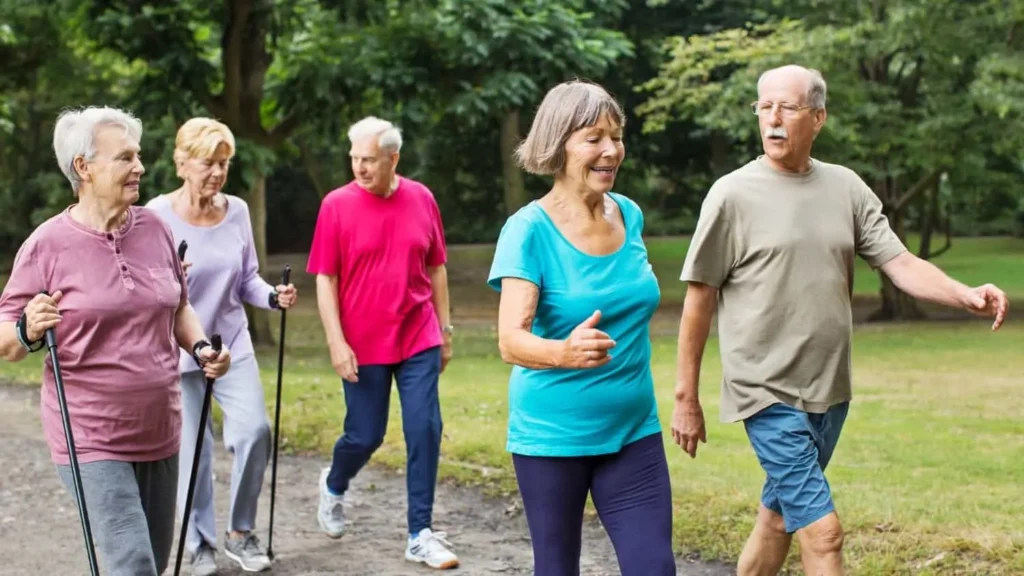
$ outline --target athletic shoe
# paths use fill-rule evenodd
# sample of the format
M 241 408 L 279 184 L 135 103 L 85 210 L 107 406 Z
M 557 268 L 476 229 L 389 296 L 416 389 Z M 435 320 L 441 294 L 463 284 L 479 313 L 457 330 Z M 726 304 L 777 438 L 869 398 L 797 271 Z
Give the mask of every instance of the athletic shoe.
M 192 555 L 191 564 L 191 569 L 193 576 L 215 576 L 217 573 L 217 568 L 214 549 L 204 542 L 200 546 L 196 553 Z
M 320 495 L 317 518 L 322 531 L 332 538 L 339 538 L 344 534 L 345 526 L 345 521 L 343 505 L 343 496 L 337 496 L 331 493 L 327 486 L 327 477 L 331 468 L 324 468 L 320 474 L 319 483 L 319 491 Z
M 445 540 L 446 532 L 433 532 L 430 528 L 425 528 L 415 537 L 409 537 L 406 553 L 407 561 L 423 563 L 432 568 L 439 569 L 448 569 L 457 567 L 459 563 L 458 558 L 447 548 L 452 545 Z
M 245 572 L 257 572 L 265 570 L 271 566 L 271 562 L 266 552 L 260 544 L 258 538 L 250 532 L 240 539 L 231 538 L 229 534 L 225 536 L 225 555 L 239 564 Z

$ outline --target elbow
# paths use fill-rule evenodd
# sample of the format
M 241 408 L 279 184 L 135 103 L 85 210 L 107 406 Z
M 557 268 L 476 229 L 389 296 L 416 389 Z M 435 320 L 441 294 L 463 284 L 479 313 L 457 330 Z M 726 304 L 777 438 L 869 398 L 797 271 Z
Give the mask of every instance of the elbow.
M 499 333 L 498 346 L 500 356 L 503 362 L 514 366 L 516 358 L 512 350 L 512 347 L 509 341 L 510 339 L 509 335 L 505 333 Z

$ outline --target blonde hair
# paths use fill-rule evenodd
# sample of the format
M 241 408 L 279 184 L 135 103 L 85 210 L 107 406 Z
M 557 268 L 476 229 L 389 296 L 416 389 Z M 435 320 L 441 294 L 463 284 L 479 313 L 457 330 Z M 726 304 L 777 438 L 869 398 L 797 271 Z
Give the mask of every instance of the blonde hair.
M 540 104 L 527 137 L 517 148 L 514 154 L 519 165 L 527 172 L 539 175 L 552 175 L 562 171 L 565 164 L 565 145 L 570 136 L 578 130 L 595 125 L 603 114 L 608 114 L 612 122 L 623 128 L 625 124 L 625 116 L 619 103 L 600 85 L 582 80 L 574 80 L 561 83 L 550 90 Z
M 197 117 L 186 121 L 178 130 L 175 143 L 174 158 L 176 164 L 190 158 L 208 159 L 213 157 L 221 147 L 226 147 L 228 158 L 234 157 L 235 149 L 235 140 L 231 130 L 224 124 L 211 118 Z

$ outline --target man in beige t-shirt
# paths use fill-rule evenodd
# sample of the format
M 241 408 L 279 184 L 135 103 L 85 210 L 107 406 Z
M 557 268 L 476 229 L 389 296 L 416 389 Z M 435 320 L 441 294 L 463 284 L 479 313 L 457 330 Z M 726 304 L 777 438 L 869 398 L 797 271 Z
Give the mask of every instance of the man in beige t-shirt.
M 758 82 L 758 100 L 751 106 L 759 121 L 765 154 L 718 180 L 706 196 L 681 275 L 688 287 L 680 329 L 678 377 L 672 427 L 674 440 L 693 458 L 699 442 L 706 442 L 703 414 L 698 398 L 698 375 L 712 316 L 717 308 L 722 367 L 721 420 L 742 423 L 766 476 L 757 522 L 739 560 L 738 574 L 776 574 L 785 560 L 793 532 L 798 535 L 805 572 L 817 575 L 842 574 L 842 529 L 823 473 L 837 443 L 851 399 L 851 301 L 855 257 L 859 255 L 911 296 L 995 317 L 993 329 L 1000 327 L 1009 305 L 1003 292 L 991 284 L 969 289 L 906 250 L 884 216 L 879 198 L 851 169 L 810 158 L 813 140 L 824 125 L 826 85 L 818 72 L 797 66 L 787 66 L 766 72 Z

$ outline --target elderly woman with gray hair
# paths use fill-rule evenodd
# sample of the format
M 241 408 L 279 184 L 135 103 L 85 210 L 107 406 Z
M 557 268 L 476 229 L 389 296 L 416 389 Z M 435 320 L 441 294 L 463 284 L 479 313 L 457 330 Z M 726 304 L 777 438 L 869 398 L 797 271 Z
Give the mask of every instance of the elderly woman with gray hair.
M 152 211 L 132 205 L 139 199 L 139 182 L 145 170 L 140 157 L 141 122 L 125 112 L 105 106 L 61 113 L 56 123 L 53 143 L 59 167 L 70 182 L 77 201 L 36 228 L 19 249 L 9 279 L 0 297 L 0 352 L 7 361 L 19 361 L 42 348 L 45 331 L 54 327 L 60 343 L 58 352 L 85 498 L 99 555 L 109 575 L 158 576 L 167 567 L 174 534 L 181 410 L 178 364 L 179 349 L 187 350 L 208 378 L 223 376 L 231 363 L 227 346 L 215 353 L 188 299 L 184 276 L 168 227 Z M 43 428 L 52 459 L 65 486 L 74 494 L 52 364 L 44 362 L 41 408 Z
M 528 136 L 517 151 L 518 160 L 527 172 L 554 177 L 550 192 L 511 215 L 500 233 L 488 281 L 500 294 L 498 332 L 501 357 L 514 366 L 510 377 L 507 449 L 511 453 L 533 545 L 536 576 L 559 576 L 579 573 L 583 511 L 589 494 L 616 551 L 623 576 L 665 576 L 677 573 L 671 544 L 672 512 L 670 482 L 653 385 L 649 323 L 660 302 L 660 291 L 642 238 L 644 215 L 635 202 L 611 190 L 625 154 L 623 142 L 624 115 L 618 103 L 599 85 L 572 80 L 552 88 L 541 103 Z

